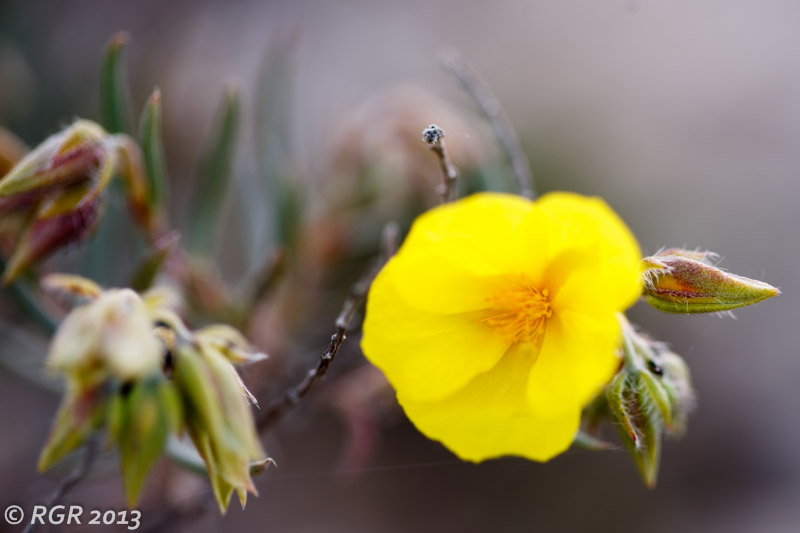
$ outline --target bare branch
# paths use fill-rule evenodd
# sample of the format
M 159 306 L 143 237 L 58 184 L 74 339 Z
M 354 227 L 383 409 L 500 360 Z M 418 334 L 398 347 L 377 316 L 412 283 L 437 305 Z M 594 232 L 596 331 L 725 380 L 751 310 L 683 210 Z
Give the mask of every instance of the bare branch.
M 457 168 L 454 166 L 447 153 L 444 138 L 446 132 L 434 124 L 432 124 L 422 131 L 422 139 L 436 155 L 439 161 L 443 177 L 443 182 L 439 189 L 444 204 L 452 201 L 456 198 L 456 185 L 459 174 Z
M 332 336 L 327 349 L 314 368 L 308 371 L 306 377 L 295 386 L 285 391 L 283 395 L 272 401 L 257 419 L 257 427 L 260 432 L 267 430 L 301 401 L 316 384 L 323 378 L 346 338 L 346 334 L 350 323 L 361 305 L 365 301 L 367 293 L 371 284 L 383 265 L 393 254 L 396 249 L 397 225 L 390 222 L 384 229 L 382 240 L 383 251 L 377 260 L 372 263 L 352 287 L 335 322 L 336 331 Z
M 441 60 L 444 67 L 457 78 L 461 85 L 470 95 L 478 106 L 481 112 L 488 120 L 501 147 L 506 154 L 510 164 L 521 195 L 531 199 L 535 198 L 533 179 L 529 164 L 508 118 L 498 100 L 489 87 L 457 51 L 451 49 L 442 53 Z

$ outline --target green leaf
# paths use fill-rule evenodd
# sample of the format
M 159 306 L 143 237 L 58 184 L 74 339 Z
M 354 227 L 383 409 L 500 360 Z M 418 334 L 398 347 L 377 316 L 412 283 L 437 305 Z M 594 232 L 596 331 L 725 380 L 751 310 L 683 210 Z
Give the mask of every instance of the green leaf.
M 150 207 L 156 209 L 162 209 L 166 202 L 168 179 L 162 139 L 162 126 L 161 95 L 160 90 L 156 88 L 146 103 L 139 122 L 139 139 L 143 152 L 148 183 L 148 198 Z
M 102 60 L 100 71 L 100 97 L 102 124 L 109 133 L 130 133 L 131 115 L 130 93 L 125 70 L 122 59 L 122 53 L 129 38 L 128 32 L 119 32 L 114 34 L 105 49 Z
M 207 255 L 211 253 L 217 228 L 219 227 L 219 217 L 231 177 L 235 147 L 241 112 L 241 103 L 238 89 L 230 85 L 225 90 L 209 144 L 204 155 L 190 210 L 186 233 L 187 248 L 193 253 Z
M 270 206 L 274 224 L 275 240 L 282 245 L 291 248 L 294 242 L 303 205 L 301 193 L 291 179 L 291 119 L 290 114 L 294 74 L 294 62 L 295 38 L 293 34 L 277 41 L 267 52 L 264 59 L 258 89 L 258 132 L 260 172 L 266 194 L 266 205 Z

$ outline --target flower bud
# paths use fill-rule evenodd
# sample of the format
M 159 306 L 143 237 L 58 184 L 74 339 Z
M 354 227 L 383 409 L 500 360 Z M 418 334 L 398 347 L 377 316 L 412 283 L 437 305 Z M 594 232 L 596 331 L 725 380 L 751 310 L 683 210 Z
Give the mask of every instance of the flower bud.
M 213 349 L 205 349 L 197 343 L 179 342 L 175 354 L 173 378 L 186 408 L 186 425 L 189 435 L 206 464 L 214 495 L 222 514 L 226 511 L 232 492 L 236 491 L 244 508 L 247 492 L 258 494 L 251 479 L 250 466 L 252 462 L 264 459 L 265 455 L 255 430 L 254 419 L 240 380 L 234 368 L 224 355 Z
M 110 402 L 108 418 L 109 440 L 119 445 L 121 466 L 128 507 L 134 507 L 138 501 L 140 492 L 147 474 L 155 463 L 165 446 L 168 436 L 179 431 L 182 417 L 182 407 L 175 386 L 159 375 L 120 389 Z
M 657 480 L 660 461 L 662 427 L 653 408 L 653 403 L 639 373 L 630 374 L 623 369 L 612 381 L 607 390 L 607 400 L 613 420 L 615 421 L 622 440 L 636 464 L 642 478 L 648 488 L 654 487 Z
M 108 428 L 109 444 L 118 445 L 128 506 L 136 505 L 147 474 L 165 447 L 169 436 L 186 430 L 205 463 L 214 494 L 223 514 L 235 490 L 244 508 L 247 492 L 257 494 L 250 475 L 263 471 L 271 460 L 266 458 L 258 437 L 250 404 L 256 400 L 240 379 L 232 361 L 251 362 L 263 358 L 236 329 L 216 324 L 197 332 L 190 331 L 171 307 L 174 302 L 170 292 L 155 288 L 141 296 L 129 289 L 103 289 L 89 280 L 73 275 L 52 274 L 43 279 L 43 286 L 51 291 L 72 296 L 84 302 L 69 314 L 57 331 L 48 356 L 48 366 L 66 375 L 68 390 L 39 463 L 41 469 L 46 469 L 86 440 L 90 433 L 104 425 Z
M 86 238 L 95 228 L 105 204 L 104 192 L 114 173 L 117 157 L 108 136 L 101 127 L 89 121 L 79 120 L 64 131 L 50 137 L 16 164 L 0 182 L 0 209 L 5 215 L 21 211 L 27 220 L 17 241 L 3 276 L 3 283 L 10 283 L 26 268 L 59 248 Z
M 634 330 L 624 317 L 620 316 L 623 335 L 623 367 L 606 388 L 606 400 L 609 414 L 616 424 L 622 440 L 636 464 L 647 487 L 655 486 L 659 468 L 662 435 L 666 432 L 669 436 L 680 436 L 685 430 L 688 415 L 694 405 L 694 398 L 687 366 L 679 356 L 666 350 L 663 344 L 655 342 Z
M 214 349 L 218 351 L 234 364 L 251 363 L 257 362 L 267 358 L 266 354 L 260 352 L 250 344 L 240 332 L 231 326 L 222 324 L 213 324 L 195 332 L 195 338 L 200 344 L 205 346 L 209 349 Z
M 766 283 L 728 273 L 712 265 L 714 254 L 678 249 L 668 249 L 642 260 L 642 276 L 644 288 L 644 298 L 651 306 L 661 311 L 671 313 L 703 313 L 728 311 L 756 303 L 781 293 L 778 289 Z
M 103 291 L 101 287 L 93 281 L 83 277 L 76 275 L 57 273 L 52 273 L 43 277 L 40 284 L 43 289 L 54 294 L 70 296 L 80 301 L 94 300 L 101 295 Z
M 110 378 L 123 382 L 140 379 L 159 373 L 161 369 L 162 349 L 152 331 L 152 325 L 145 305 L 136 293 L 128 289 L 112 289 L 104 292 L 94 300 L 73 310 L 60 326 L 53 340 L 48 357 L 48 367 L 65 373 L 78 383 L 87 384 L 103 382 Z
M 110 149 L 104 141 L 108 135 L 98 124 L 84 120 L 79 120 L 63 131 L 53 135 L 28 154 L 0 180 L 0 197 L 7 197 L 30 192 L 53 186 L 73 184 L 84 180 L 97 169 L 101 161 L 107 157 Z
M 671 407 L 671 422 L 666 428 L 668 435 L 672 437 L 680 437 L 685 434 L 689 415 L 695 406 L 695 397 L 688 366 L 681 357 L 667 350 L 660 350 L 657 356 L 656 369 L 662 370 L 661 382 L 667 392 Z

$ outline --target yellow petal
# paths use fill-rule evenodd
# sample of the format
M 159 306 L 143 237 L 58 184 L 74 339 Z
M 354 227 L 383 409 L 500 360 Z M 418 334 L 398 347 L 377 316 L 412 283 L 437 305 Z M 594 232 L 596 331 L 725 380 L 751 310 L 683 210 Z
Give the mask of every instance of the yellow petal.
M 617 351 L 619 340 L 619 325 L 613 312 L 598 316 L 589 316 L 566 310 L 553 315 L 548 321 L 541 350 L 532 369 L 527 386 L 527 395 L 532 411 L 543 414 L 570 412 L 583 406 L 608 383 L 618 368 L 620 361 Z
M 495 193 L 479 193 L 452 204 L 447 204 L 431 210 L 417 218 L 399 252 L 403 254 L 405 250 L 419 250 L 432 245 L 439 249 L 445 247 L 449 256 L 455 261 L 470 266 L 472 271 L 487 274 L 504 272 L 516 266 L 516 257 L 517 244 L 515 231 L 534 207 L 531 201 L 515 195 Z
M 477 374 L 494 366 L 508 347 L 508 341 L 488 328 L 475 324 L 478 315 L 472 312 L 445 314 L 428 311 L 409 305 L 406 298 L 399 293 L 395 278 L 404 272 L 402 263 L 398 260 L 387 266 L 374 281 L 369 294 L 361 346 L 367 358 L 384 372 L 393 386 L 415 400 L 431 400 L 446 396 L 461 387 Z
M 605 264 L 599 265 L 593 270 L 583 269 L 570 274 L 558 291 L 553 301 L 553 307 L 556 313 L 564 308 L 586 314 L 599 314 L 617 311 L 623 311 L 635 303 L 641 294 L 642 288 L 637 276 L 636 269 L 622 265 Z
M 404 389 L 398 390 L 398 398 L 407 415 L 420 431 L 430 438 L 439 441 L 461 458 L 476 462 L 492 458 L 510 455 L 520 456 L 539 461 L 545 461 L 569 448 L 579 427 L 580 408 L 574 407 L 556 414 L 538 414 L 531 410 L 526 395 L 527 384 L 531 362 L 531 353 L 515 348 L 509 350 L 493 369 L 476 377 L 455 394 L 436 402 L 416 402 L 408 398 Z
M 556 231 L 551 220 L 546 212 L 535 204 L 516 228 L 514 236 L 514 244 L 512 248 L 503 252 L 510 257 L 510 261 L 516 262 L 513 266 L 517 272 L 524 274 L 534 281 L 541 288 L 545 288 L 541 281 L 548 267 L 548 260 L 551 254 L 550 250 L 552 237 Z
M 376 283 L 391 285 L 392 289 L 404 303 L 413 308 L 434 313 L 460 313 L 488 308 L 498 281 L 496 276 L 483 276 L 468 269 L 468 265 L 458 263 L 450 256 L 441 253 L 435 249 L 426 249 L 420 252 L 409 251 L 394 257 L 382 271 Z
M 602 199 L 595 197 L 586 197 L 572 193 L 556 192 L 544 195 L 536 201 L 536 206 L 541 209 L 560 230 L 560 242 L 564 248 L 585 246 L 587 244 L 602 243 L 606 260 L 613 263 L 625 264 L 636 263 L 641 259 L 641 251 L 635 238 L 624 222 Z M 553 239 L 553 253 L 559 252 L 555 246 L 557 239 Z

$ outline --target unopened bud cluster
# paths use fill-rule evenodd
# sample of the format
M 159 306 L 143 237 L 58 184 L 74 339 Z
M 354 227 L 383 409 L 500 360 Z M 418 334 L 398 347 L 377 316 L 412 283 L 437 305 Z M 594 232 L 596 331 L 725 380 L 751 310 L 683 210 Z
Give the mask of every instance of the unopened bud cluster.
M 233 491 L 238 493 L 241 503 L 245 504 L 247 492 L 257 493 L 250 477 L 251 462 L 261 466 L 266 457 L 256 434 L 250 403 L 255 401 L 232 365 L 260 360 L 266 357 L 254 350 L 237 330 L 228 326 L 214 325 L 195 332 L 188 330 L 179 317 L 163 303 L 171 300 L 156 292 L 140 295 L 129 289 L 102 289 L 92 282 L 76 276 L 50 275 L 42 282 L 46 288 L 69 294 L 83 303 L 70 313 L 57 331 L 48 356 L 48 368 L 65 375 L 67 390 L 39 462 L 40 471 L 47 469 L 80 445 L 97 429 L 106 427 L 109 445 L 118 446 L 128 505 L 135 505 L 147 474 L 161 453 L 170 435 L 188 434 L 205 462 L 213 490 L 221 510 L 225 511 Z
M 617 429 L 624 444 L 633 458 L 646 485 L 652 488 L 657 480 L 663 435 L 676 437 L 685 434 L 689 414 L 695 403 L 688 366 L 681 357 L 668 350 L 664 344 L 652 340 L 635 330 L 620 313 L 622 367 L 606 387 L 604 395 L 595 400 L 585 413 L 589 428 L 596 428 L 599 419 L 609 417 Z M 766 283 L 727 273 L 715 265 L 718 256 L 710 252 L 669 248 L 643 259 L 641 263 L 643 294 L 645 301 L 660 312 L 687 314 L 725 312 L 757 303 L 778 294 L 779 290 Z

